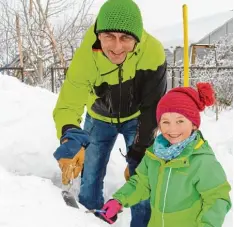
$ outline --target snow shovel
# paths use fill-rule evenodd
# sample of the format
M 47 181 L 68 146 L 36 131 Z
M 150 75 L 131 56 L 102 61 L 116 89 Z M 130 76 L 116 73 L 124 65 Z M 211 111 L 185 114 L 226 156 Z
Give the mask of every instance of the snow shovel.
M 73 184 L 73 180 L 70 180 L 69 184 L 67 185 L 69 186 L 63 185 L 63 187 L 62 196 L 64 200 L 67 205 L 72 207 L 75 208 L 79 209 L 78 203 L 75 198 L 70 191 L 71 188 Z

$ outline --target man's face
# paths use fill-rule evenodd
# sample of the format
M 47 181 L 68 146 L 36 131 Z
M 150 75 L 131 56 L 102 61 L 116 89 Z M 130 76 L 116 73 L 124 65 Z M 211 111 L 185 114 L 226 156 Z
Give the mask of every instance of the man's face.
M 128 53 L 133 51 L 134 47 L 135 47 L 136 41 L 131 35 L 128 35 L 124 33 L 114 32 L 103 32 L 98 35 L 98 37 L 101 43 L 102 50 L 109 60 L 114 64 L 119 64 L 123 63 Z

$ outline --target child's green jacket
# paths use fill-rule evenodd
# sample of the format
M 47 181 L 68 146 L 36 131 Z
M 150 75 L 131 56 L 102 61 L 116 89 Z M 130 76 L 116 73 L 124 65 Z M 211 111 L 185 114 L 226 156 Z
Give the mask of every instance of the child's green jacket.
M 152 147 L 147 151 L 143 159 L 136 170 L 136 175 L 132 176 L 128 182 L 113 195 L 124 207 L 129 207 L 138 203 L 142 200 L 150 199 L 151 209 L 151 218 L 148 227 L 221 227 L 226 214 L 230 208 L 231 204 L 229 196 L 230 186 L 227 180 L 223 169 L 220 164 L 216 159 L 214 154 L 211 148 L 208 144 L 202 137 L 199 131 L 197 138 L 187 146 L 180 156 L 173 160 L 167 163 L 163 160 L 155 156 L 152 151 Z

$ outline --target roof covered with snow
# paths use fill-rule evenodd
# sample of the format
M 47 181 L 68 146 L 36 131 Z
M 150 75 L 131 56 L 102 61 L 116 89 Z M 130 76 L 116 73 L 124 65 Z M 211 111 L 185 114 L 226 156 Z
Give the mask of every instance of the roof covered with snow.
M 226 11 L 221 13 L 215 14 L 208 16 L 196 19 L 189 21 L 189 42 L 191 43 L 195 43 L 197 42 L 216 29 L 224 24 L 228 21 L 233 18 L 233 12 L 231 9 L 230 11 Z M 176 46 L 183 46 L 183 22 L 181 21 L 180 23 L 176 23 L 176 24 L 164 27 L 153 31 L 152 34 L 153 35 L 162 42 L 165 48 L 170 48 L 171 46 L 175 47 Z

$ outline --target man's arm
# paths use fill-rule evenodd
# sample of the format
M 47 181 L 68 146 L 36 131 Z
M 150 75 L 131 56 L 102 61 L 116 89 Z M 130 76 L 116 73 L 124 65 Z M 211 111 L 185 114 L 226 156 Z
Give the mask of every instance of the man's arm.
M 166 65 L 166 61 L 162 66 L 161 65 L 155 73 L 154 80 L 147 81 L 149 82 L 145 84 L 144 91 L 144 99 L 140 108 L 141 114 L 139 117 L 139 122 L 137 132 L 134 143 L 133 142 L 132 149 L 128 152 L 134 152 L 134 154 L 127 154 L 129 155 L 133 155 L 137 161 L 140 161 L 144 154 L 146 148 L 150 147 L 154 140 L 154 131 L 157 127 L 156 116 L 156 108 L 159 101 L 161 97 L 165 94 L 167 88 Z
M 144 155 L 146 149 L 152 145 L 154 138 L 154 131 L 157 127 L 156 116 L 156 108 L 158 103 L 162 96 L 166 93 L 167 87 L 167 64 L 165 58 L 165 54 L 164 49 L 161 44 L 158 44 L 156 51 L 152 50 L 149 52 L 150 46 L 146 47 L 146 52 L 143 57 L 144 58 L 149 59 L 147 63 L 152 65 L 152 64 L 156 65 L 156 69 L 144 69 L 142 75 L 141 82 L 142 86 L 141 93 L 141 104 L 140 108 L 141 114 L 139 117 L 139 123 L 136 135 L 134 142 L 129 151 L 127 156 L 132 158 L 139 162 Z
M 84 111 L 84 106 L 86 105 L 89 91 L 92 85 L 90 81 L 92 81 L 91 77 L 96 75 L 95 72 L 96 67 L 93 59 L 92 58 L 92 45 L 95 41 L 96 37 L 93 31 L 93 25 L 87 32 L 81 45 L 76 51 L 68 70 L 64 83 L 62 87 L 54 110 L 53 115 L 56 126 L 57 132 L 57 136 L 60 140 L 62 134 L 69 128 L 80 128 L 81 117 Z
M 158 103 L 162 96 L 166 93 L 167 87 L 167 79 L 166 66 L 167 68 L 166 61 L 163 65 L 159 66 L 157 70 L 154 72 L 148 72 L 154 75 L 153 76 L 152 80 L 148 80 L 145 84 L 144 90 L 143 93 L 143 97 L 142 104 L 140 108 L 141 114 L 139 118 L 139 134 L 135 144 L 139 146 L 148 148 L 152 145 L 154 138 L 153 132 L 156 128 L 157 127 L 156 116 L 156 108 Z

